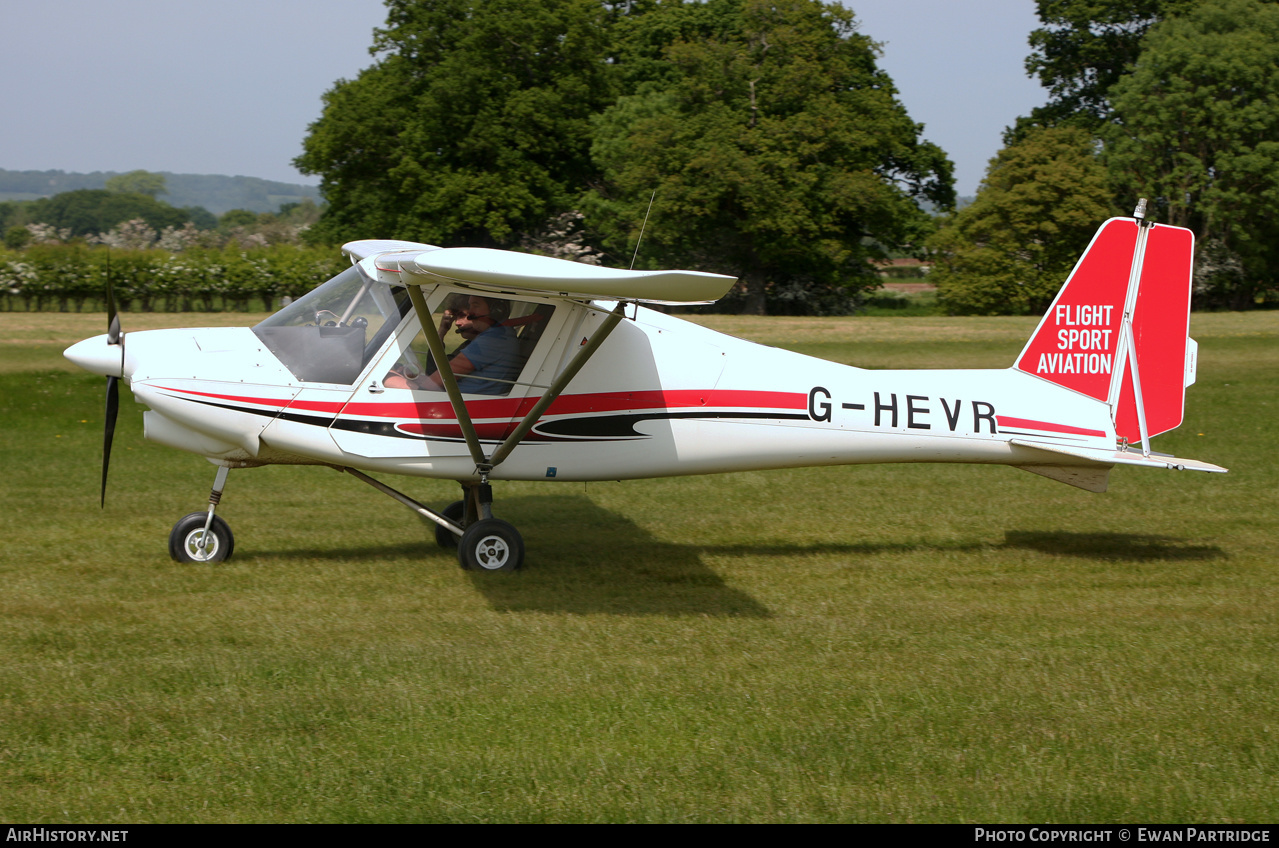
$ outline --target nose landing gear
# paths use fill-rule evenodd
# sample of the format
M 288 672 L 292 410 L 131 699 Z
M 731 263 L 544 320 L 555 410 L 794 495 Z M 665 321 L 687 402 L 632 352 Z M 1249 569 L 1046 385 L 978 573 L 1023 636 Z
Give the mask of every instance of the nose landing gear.
M 176 562 L 224 562 L 231 556 L 234 546 L 234 538 L 228 525 L 222 518 L 215 515 L 215 509 L 219 502 L 227 479 L 228 467 L 219 466 L 210 496 L 207 513 L 196 512 L 186 515 L 174 525 L 169 538 L 169 553 Z

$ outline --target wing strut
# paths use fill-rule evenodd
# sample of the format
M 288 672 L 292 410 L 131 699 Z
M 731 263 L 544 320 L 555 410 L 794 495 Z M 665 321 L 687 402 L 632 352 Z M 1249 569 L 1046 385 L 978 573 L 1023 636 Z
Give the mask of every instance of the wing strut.
M 437 370 L 466 441 L 470 453 L 477 467 L 482 468 L 488 464 L 474 427 L 467 410 L 446 352 L 443 341 L 429 311 L 420 287 L 409 283 L 407 288 L 413 306 L 417 314 L 429 348 L 437 366 Z
M 624 316 L 625 302 L 619 302 L 602 324 L 580 348 L 569 363 L 512 432 L 490 456 L 486 456 L 464 402 L 439 332 L 433 321 L 420 287 L 410 283 L 407 288 L 443 384 L 477 469 L 485 483 L 491 470 L 504 461 L 610 334 Z

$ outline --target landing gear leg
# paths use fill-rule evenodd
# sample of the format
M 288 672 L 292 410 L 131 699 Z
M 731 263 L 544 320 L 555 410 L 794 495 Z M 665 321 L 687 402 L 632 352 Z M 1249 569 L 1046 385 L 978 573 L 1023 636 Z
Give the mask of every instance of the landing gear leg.
M 210 495 L 207 513 L 192 513 L 183 517 L 174 526 L 169 537 L 169 549 L 171 557 L 177 562 L 222 562 L 230 558 L 234 547 L 234 539 L 229 527 L 223 519 L 215 515 L 228 475 L 229 467 L 219 466 Z
M 442 510 L 441 514 L 452 521 L 464 530 L 482 517 L 478 483 L 461 483 L 463 499 L 451 503 Z M 457 548 L 461 535 L 452 531 L 444 525 L 436 524 L 435 537 L 439 547 L 449 549 Z M 491 504 L 491 493 L 489 499 Z

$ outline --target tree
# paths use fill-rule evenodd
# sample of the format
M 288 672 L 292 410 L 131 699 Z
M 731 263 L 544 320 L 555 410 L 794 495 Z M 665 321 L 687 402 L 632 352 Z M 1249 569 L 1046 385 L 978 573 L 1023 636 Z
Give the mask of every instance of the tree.
M 217 220 L 220 227 L 228 229 L 237 226 L 250 226 L 255 225 L 258 221 L 259 213 L 243 209 L 230 209 Z
M 869 262 L 889 249 L 920 243 L 929 222 L 914 200 L 926 199 L 947 207 L 954 203 L 950 163 L 939 148 L 918 138 L 923 127 L 909 120 L 887 75 L 876 67 L 874 42 L 857 32 L 852 13 L 840 5 L 809 0 L 709 0 L 704 3 L 668 2 L 625 20 L 617 67 L 630 92 L 597 118 L 592 153 L 605 178 L 584 204 L 589 225 L 602 232 L 616 255 L 626 255 L 654 198 L 644 237 L 644 259 L 739 274 L 746 286 L 746 312 L 763 314 L 770 289 L 811 290 L 846 283 L 868 287 L 880 282 Z
M 26 227 L 20 226 L 14 226 L 6 229 L 4 235 L 4 244 L 6 248 L 17 250 L 25 247 L 32 242 L 32 235 Z
M 1052 126 L 1062 123 L 1070 123 L 1094 129 L 1106 121 L 1110 116 L 1109 89 L 1134 65 L 1141 48 L 1141 40 L 1150 27 L 1168 15 L 1192 6 L 1200 0 L 1037 0 L 1038 18 L 1044 26 L 1031 32 L 1029 40 L 1032 51 L 1025 64 L 1028 75 L 1036 76 L 1050 92 L 1049 103 L 1034 110 L 1031 116 L 1020 120 L 1019 126 Z
M 130 172 L 112 177 L 106 180 L 105 189 L 111 193 L 144 195 L 154 199 L 159 195 L 168 193 L 165 175 L 154 173 L 143 170 L 135 170 Z
M 1202 256 L 1210 259 L 1216 273 L 1200 273 L 1197 283 L 1200 300 L 1237 309 L 1250 307 L 1262 292 L 1276 289 L 1279 277 L 1279 108 L 1279 6 L 1254 0 L 1206 0 L 1184 15 L 1171 17 L 1150 30 L 1133 72 L 1111 88 L 1115 118 L 1107 132 L 1106 162 L 1129 195 L 1145 194 L 1155 200 L 1161 220 L 1195 230 Z
M 1093 136 L 1079 127 L 1029 128 L 1020 142 L 1003 148 L 991 161 L 975 202 L 956 213 L 928 243 L 936 253 L 931 279 L 937 283 L 940 303 L 952 314 L 1036 314 L 1045 311 L 1100 223 L 1120 210 L 1113 209 L 1106 171 L 1099 158 Z
M 104 190 L 86 189 L 62 193 L 51 197 L 30 202 L 27 213 L 31 221 L 49 224 L 55 227 L 69 229 L 72 236 L 82 236 L 109 231 L 118 224 L 135 219 L 143 220 L 150 227 L 158 231 L 168 227 L 182 227 L 190 218 L 190 214 L 144 195 L 115 193 Z
M 608 103 L 606 77 L 609 12 L 599 0 L 388 0 L 387 28 L 375 32 L 376 63 L 352 81 L 340 81 L 325 96 L 324 114 L 311 126 L 296 167 L 317 176 L 329 205 L 317 227 L 321 236 L 336 240 L 374 235 L 456 244 L 506 246 L 566 209 L 595 173 L 589 158 L 589 117 Z

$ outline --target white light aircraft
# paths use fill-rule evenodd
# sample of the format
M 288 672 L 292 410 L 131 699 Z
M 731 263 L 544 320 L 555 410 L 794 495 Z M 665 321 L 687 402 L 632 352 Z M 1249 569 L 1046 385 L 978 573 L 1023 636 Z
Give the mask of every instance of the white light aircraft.
M 328 465 L 368 483 L 435 523 L 438 544 L 457 548 L 464 569 L 514 570 L 524 562 L 524 544 L 514 526 L 492 516 L 492 480 L 594 481 L 790 467 L 893 462 L 953 462 L 1009 465 L 1094 492 L 1104 491 L 1114 465 L 1222 472 L 1221 467 L 1152 452 L 1149 438 L 1181 425 L 1185 387 L 1194 382 L 1197 345 L 1188 336 L 1193 236 L 1188 230 L 1146 222 L 1143 203 L 1133 217 L 1104 222 L 1014 365 L 1004 370 L 864 370 L 739 340 L 640 305 L 715 301 L 735 283 L 734 277 L 691 271 L 627 271 L 505 251 L 374 240 L 347 243 L 351 267 L 252 328 L 170 329 L 123 334 L 109 295 L 109 331 L 68 348 L 69 360 L 108 379 L 103 498 L 121 378 L 143 405 L 146 438 L 205 457 L 218 468 L 207 510 L 180 518 L 170 534 L 170 553 L 177 561 L 220 562 L 232 554 L 233 534 L 216 510 L 230 470 L 276 464 Z M 366 472 L 455 479 L 463 498 L 438 512 L 391 488 Z

